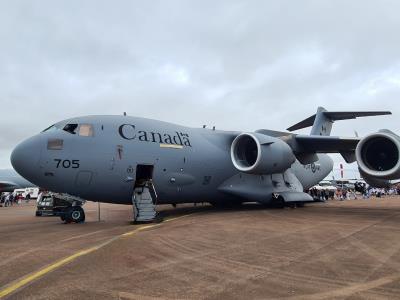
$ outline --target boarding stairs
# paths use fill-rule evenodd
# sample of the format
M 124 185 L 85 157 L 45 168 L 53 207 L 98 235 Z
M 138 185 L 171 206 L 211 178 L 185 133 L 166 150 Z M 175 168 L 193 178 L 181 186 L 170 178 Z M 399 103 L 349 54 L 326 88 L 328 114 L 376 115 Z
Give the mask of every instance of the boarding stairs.
M 151 222 L 155 219 L 157 214 L 156 209 L 157 195 L 153 184 L 150 180 L 143 185 L 135 187 L 132 199 L 133 207 L 133 222 Z

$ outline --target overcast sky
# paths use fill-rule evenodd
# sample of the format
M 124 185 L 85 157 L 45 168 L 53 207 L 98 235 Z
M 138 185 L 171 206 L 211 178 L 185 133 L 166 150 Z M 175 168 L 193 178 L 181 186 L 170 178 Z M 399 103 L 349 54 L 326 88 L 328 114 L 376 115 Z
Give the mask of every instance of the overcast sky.
M 75 116 L 91 114 L 121 114 L 125 111 L 131 115 L 153 118 L 196 127 L 206 124 L 222 129 L 250 131 L 262 128 L 282 130 L 316 112 L 317 106 L 323 106 L 330 110 L 391 110 L 395 115 L 335 123 L 333 134 L 351 136 L 357 131 L 361 136 L 385 127 L 399 133 L 400 96 L 400 1 L 281 1 L 187 1 L 80 1 L 0 1 L 0 168 L 10 168 L 9 157 L 15 144 L 60 120 Z

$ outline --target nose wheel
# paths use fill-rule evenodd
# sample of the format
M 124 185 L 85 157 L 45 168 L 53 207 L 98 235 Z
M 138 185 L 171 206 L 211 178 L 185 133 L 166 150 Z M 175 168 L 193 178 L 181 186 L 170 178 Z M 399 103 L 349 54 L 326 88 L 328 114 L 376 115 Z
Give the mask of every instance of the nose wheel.
M 85 220 L 85 213 L 81 206 L 72 206 L 67 209 L 64 214 L 60 216 L 61 220 L 67 223 L 83 223 Z

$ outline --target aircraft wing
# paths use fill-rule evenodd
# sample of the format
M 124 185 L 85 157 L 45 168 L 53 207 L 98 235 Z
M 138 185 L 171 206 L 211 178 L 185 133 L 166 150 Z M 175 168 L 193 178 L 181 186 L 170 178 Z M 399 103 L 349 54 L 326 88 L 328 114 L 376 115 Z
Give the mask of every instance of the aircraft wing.
M 333 153 L 350 152 L 354 152 L 360 139 L 356 137 L 352 138 L 345 138 L 334 136 L 315 136 L 299 135 L 294 136 L 295 144 L 295 151 L 303 152 L 322 153 Z
M 287 142 L 291 147 L 299 160 L 303 163 L 309 163 L 317 160 L 316 153 L 340 153 L 347 163 L 351 163 L 356 161 L 355 152 L 357 145 L 360 140 L 358 137 L 354 137 L 346 138 L 335 136 L 319 136 L 297 135 L 287 135 L 280 138 Z
M 346 138 L 337 136 L 315 135 L 299 135 L 287 132 L 273 131 L 272 130 L 260 129 L 255 132 L 274 137 L 279 138 L 289 144 L 296 156 L 304 165 L 318 160 L 316 153 L 339 153 L 342 155 L 346 162 L 351 163 L 356 161 L 355 154 L 355 150 L 361 138 L 355 137 L 348 137 Z
M 260 129 L 255 131 L 257 132 L 255 133 L 260 133 L 266 135 L 274 137 L 278 137 L 279 138 L 289 136 L 293 136 L 295 135 L 289 132 L 285 132 L 272 130 L 264 129 Z

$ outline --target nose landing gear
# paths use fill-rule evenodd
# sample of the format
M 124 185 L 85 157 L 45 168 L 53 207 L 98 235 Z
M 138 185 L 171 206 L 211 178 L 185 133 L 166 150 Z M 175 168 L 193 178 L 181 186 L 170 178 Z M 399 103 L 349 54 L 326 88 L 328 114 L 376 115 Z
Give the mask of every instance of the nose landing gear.
M 66 194 L 53 194 L 53 198 L 62 203 L 60 206 L 53 208 L 54 215 L 59 216 L 62 221 L 66 223 L 83 223 L 85 220 L 85 213 L 82 207 L 86 201 L 84 199 Z
M 80 206 L 72 206 L 65 210 L 65 212 L 64 215 L 60 216 L 61 220 L 62 220 L 66 223 L 73 223 L 71 222 L 78 223 L 83 223 L 85 220 L 85 214 L 83 208 Z

